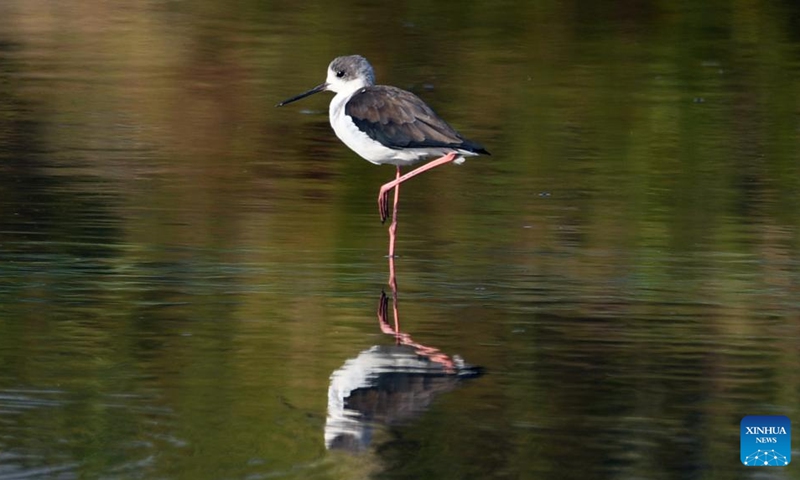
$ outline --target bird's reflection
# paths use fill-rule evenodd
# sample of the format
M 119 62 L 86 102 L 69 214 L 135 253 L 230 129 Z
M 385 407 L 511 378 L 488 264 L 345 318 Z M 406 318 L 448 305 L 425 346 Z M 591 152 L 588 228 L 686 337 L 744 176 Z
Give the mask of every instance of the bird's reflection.
M 381 331 L 396 338 L 395 346 L 374 346 L 347 360 L 341 368 L 333 372 L 328 393 L 328 414 L 325 429 L 326 448 L 353 451 L 363 451 L 370 445 L 374 426 L 396 424 L 410 419 L 426 410 L 437 395 L 454 389 L 463 380 L 480 376 L 482 368 L 468 365 L 458 356 L 450 356 L 433 347 L 427 346 L 414 341 L 409 334 L 395 330 L 387 319 L 388 297 L 382 291 L 378 311 L 378 319 Z

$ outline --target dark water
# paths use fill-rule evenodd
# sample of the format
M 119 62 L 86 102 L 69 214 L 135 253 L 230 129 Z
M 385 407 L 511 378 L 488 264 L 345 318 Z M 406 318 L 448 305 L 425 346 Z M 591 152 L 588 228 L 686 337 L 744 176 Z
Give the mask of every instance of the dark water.
M 133 2 L 9 0 L 0 3 L 0 478 L 211 478 L 428 479 L 537 478 L 800 478 L 796 462 L 784 468 L 749 469 L 739 463 L 739 421 L 747 414 L 800 415 L 800 10 L 794 2 L 372 2 L 155 1 Z M 378 219 L 375 196 L 394 170 L 369 164 L 341 145 L 328 127 L 324 95 L 278 110 L 274 103 L 321 82 L 334 55 L 362 53 L 374 64 L 379 81 L 413 90 L 468 137 L 484 143 L 494 156 L 435 170 L 405 184 L 401 201 L 397 268 L 402 327 L 417 343 L 484 370 L 461 377 L 412 347 L 397 347 L 380 329 L 375 313 L 388 276 L 386 231 Z M 337 378 L 356 389 L 340 419 L 360 434 L 328 444 Z M 353 380 L 377 361 L 384 368 L 367 383 Z

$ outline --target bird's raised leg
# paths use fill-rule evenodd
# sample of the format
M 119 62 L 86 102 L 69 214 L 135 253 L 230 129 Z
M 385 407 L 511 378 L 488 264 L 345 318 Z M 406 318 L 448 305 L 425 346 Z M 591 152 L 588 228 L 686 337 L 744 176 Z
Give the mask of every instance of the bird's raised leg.
M 389 206 L 388 191 L 400 184 L 413 177 L 419 174 L 439 166 L 453 161 L 460 155 L 456 152 L 452 152 L 436 160 L 430 162 L 418 168 L 398 177 L 394 180 L 383 185 L 380 189 L 378 199 L 379 210 L 382 222 L 385 222 L 388 215 Z

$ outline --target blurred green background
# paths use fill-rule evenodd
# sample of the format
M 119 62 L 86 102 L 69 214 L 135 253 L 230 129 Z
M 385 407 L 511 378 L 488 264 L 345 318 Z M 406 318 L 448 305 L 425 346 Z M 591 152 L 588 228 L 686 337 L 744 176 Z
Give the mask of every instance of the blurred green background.
M 88 1 L 6 0 L 0 3 L 0 478 L 751 478 L 738 459 L 738 421 L 747 414 L 782 414 L 798 420 L 800 340 L 800 6 L 790 1 L 454 2 Z M 328 125 L 326 93 L 278 110 L 274 103 L 322 82 L 330 59 L 355 52 L 369 58 L 379 81 L 414 91 L 467 137 L 483 143 L 493 155 L 434 170 L 404 185 L 400 211 L 398 275 L 404 328 L 418 340 L 486 367 L 487 375 L 439 398 L 421 418 L 380 430 L 369 451 L 357 456 L 324 451 L 323 432 L 329 374 L 370 345 L 392 343 L 376 329 L 375 308 L 386 279 L 386 233 L 374 205 L 378 187 L 395 173 L 360 159 L 338 141 Z M 800 478 L 793 465 L 776 471 L 784 478 Z

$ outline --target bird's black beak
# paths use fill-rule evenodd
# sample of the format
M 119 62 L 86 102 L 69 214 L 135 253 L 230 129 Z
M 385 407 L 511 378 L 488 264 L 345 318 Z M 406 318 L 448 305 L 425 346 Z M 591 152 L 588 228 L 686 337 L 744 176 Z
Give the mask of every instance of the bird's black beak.
M 326 90 L 328 86 L 328 83 L 323 83 L 305 92 L 285 100 L 277 104 L 276 107 L 280 107 L 304 98 L 309 96 Z

